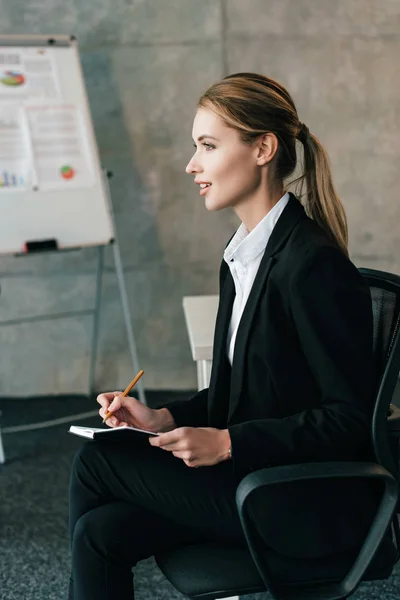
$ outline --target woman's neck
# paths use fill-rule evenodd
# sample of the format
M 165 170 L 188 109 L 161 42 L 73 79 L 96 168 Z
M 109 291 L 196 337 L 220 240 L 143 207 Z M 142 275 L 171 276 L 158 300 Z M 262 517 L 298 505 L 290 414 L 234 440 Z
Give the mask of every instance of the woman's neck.
M 253 230 L 258 224 L 278 202 L 284 194 L 282 182 L 277 182 L 277 184 L 273 186 L 269 185 L 266 189 L 260 189 L 248 199 L 233 208 L 236 214 L 246 227 L 249 232 Z

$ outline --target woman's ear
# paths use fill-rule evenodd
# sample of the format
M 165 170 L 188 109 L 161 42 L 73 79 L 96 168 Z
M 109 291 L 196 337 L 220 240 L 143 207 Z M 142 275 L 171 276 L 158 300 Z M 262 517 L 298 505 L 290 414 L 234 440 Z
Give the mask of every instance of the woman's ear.
M 270 132 L 263 135 L 258 139 L 257 146 L 258 153 L 257 154 L 257 165 L 262 166 L 269 163 L 274 157 L 278 149 L 278 140 L 277 136 L 273 133 Z

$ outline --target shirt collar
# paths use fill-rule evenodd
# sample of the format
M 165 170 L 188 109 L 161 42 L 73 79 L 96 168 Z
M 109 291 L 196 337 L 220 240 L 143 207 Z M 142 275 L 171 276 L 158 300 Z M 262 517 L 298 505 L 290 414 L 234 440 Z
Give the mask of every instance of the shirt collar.
M 283 196 L 257 225 L 250 233 L 244 224 L 241 224 L 224 252 L 224 260 L 228 263 L 234 260 L 239 261 L 241 265 L 246 266 L 262 252 L 264 252 L 269 239 L 274 227 L 289 199 L 289 193 L 285 193 Z

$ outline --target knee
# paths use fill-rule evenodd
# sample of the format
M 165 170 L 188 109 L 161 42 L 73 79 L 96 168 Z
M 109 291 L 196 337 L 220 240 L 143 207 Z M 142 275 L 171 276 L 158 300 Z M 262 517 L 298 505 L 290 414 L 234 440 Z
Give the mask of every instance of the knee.
M 80 564 L 85 557 L 87 557 L 88 550 L 93 547 L 93 533 L 95 533 L 95 529 L 92 518 L 90 518 L 90 513 L 86 513 L 77 520 L 73 531 L 72 540 L 72 559 L 73 563 Z
M 72 549 L 73 561 L 81 560 L 88 554 L 94 554 L 99 558 L 104 559 L 112 555 L 116 541 L 115 531 L 111 531 L 107 525 L 107 521 L 103 517 L 101 508 L 94 509 L 80 517 L 77 522 L 74 529 L 72 539 Z

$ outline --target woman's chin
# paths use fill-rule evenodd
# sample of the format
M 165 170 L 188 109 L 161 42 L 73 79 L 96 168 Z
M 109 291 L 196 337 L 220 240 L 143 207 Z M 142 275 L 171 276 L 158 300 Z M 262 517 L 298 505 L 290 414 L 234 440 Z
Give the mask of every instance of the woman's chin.
M 205 206 L 208 211 L 216 211 L 220 210 L 225 207 L 222 204 L 211 197 L 206 197 L 205 200 Z

